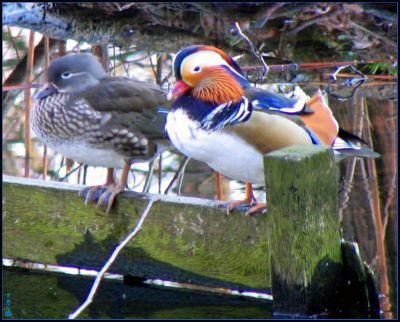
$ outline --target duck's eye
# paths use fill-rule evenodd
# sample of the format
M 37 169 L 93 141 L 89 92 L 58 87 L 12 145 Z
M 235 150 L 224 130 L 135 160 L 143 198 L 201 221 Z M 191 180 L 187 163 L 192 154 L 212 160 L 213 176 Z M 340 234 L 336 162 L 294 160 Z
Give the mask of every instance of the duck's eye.
M 67 79 L 71 77 L 72 75 L 72 73 L 68 71 L 67 72 L 63 72 L 61 75 L 61 76 L 63 79 Z
M 193 72 L 198 72 L 202 69 L 201 68 L 200 66 L 196 66 L 193 68 Z

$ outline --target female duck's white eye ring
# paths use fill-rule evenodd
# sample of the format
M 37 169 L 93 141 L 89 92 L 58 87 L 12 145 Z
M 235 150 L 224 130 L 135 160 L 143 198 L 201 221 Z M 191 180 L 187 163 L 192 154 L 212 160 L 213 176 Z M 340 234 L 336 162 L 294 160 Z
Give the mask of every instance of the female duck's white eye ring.
M 67 71 L 68 72 L 64 72 L 61 74 L 61 78 L 66 79 L 70 78 L 73 74 L 71 72 Z
M 201 67 L 200 66 L 196 66 L 193 68 L 193 72 L 200 72 L 201 71 Z

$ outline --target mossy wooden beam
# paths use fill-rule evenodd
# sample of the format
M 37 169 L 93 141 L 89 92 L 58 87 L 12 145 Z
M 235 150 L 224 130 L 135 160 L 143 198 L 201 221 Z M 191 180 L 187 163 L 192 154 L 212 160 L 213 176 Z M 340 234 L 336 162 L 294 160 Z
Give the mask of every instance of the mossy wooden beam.
M 218 203 L 210 200 L 159 195 L 160 201 L 154 204 L 144 223 L 141 231 L 120 254 L 114 265 L 110 268 L 110 272 L 212 286 L 240 288 L 247 290 L 268 290 L 270 286 L 270 270 L 268 237 L 266 231 L 266 216 L 245 217 L 243 212 L 235 212 L 228 215 L 225 210 L 217 208 Z M 126 191 L 117 197 L 116 205 L 108 215 L 94 204 L 85 205 L 83 200 L 76 194 L 82 186 L 31 179 L 3 176 L 3 256 L 51 264 L 68 265 L 99 269 L 122 239 L 135 227 L 140 214 L 148 202 L 149 196 Z
M 272 291 L 274 299 L 274 314 L 302 315 L 306 316 L 315 315 L 323 316 L 337 309 L 337 304 L 333 300 L 338 294 L 338 281 L 341 277 L 342 262 L 341 257 L 340 230 L 337 208 L 338 197 L 336 167 L 332 153 L 328 148 L 298 145 L 290 147 L 269 154 L 264 157 L 268 214 L 268 222 L 272 271 Z

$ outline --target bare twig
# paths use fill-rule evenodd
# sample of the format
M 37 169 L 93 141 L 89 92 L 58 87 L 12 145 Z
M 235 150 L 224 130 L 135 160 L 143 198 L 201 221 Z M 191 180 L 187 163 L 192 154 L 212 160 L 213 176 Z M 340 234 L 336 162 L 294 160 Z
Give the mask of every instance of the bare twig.
M 223 183 L 223 177 L 221 173 L 216 171 L 215 172 L 216 195 L 216 199 L 220 201 L 224 200 L 223 199 L 223 193 L 222 189 Z
M 337 16 L 343 13 L 343 11 L 342 10 L 338 10 L 326 15 L 320 15 L 314 18 L 303 23 L 299 26 L 294 29 L 289 31 L 288 34 L 289 36 L 293 36 L 295 35 L 306 28 L 310 26 L 318 23 L 322 23 L 327 21 L 332 18 Z
M 43 171 L 42 176 L 43 180 L 47 180 L 46 179 L 48 172 L 48 156 L 47 151 L 48 153 L 47 147 L 48 146 L 44 145 L 43 156 L 43 164 L 42 162 L 43 167 Z
M 396 195 L 397 183 L 397 156 L 396 149 L 390 149 L 389 147 L 390 152 L 387 157 L 389 162 L 387 167 L 392 174 L 389 180 L 387 196 L 383 208 L 383 212 L 384 216 L 382 220 L 384 239 L 386 239 L 386 232 L 389 220 L 389 209 L 393 202 Z M 394 118 L 386 117 L 386 125 L 389 130 L 391 134 L 389 140 L 385 140 L 387 146 L 395 146 L 396 138 L 396 126 Z M 394 113 L 396 109 L 394 101 L 387 101 L 388 106 L 387 107 L 388 111 Z
M 162 79 L 162 54 L 157 53 L 157 60 L 156 77 L 156 83 L 159 85 L 161 85 Z
M 235 296 L 239 296 L 243 298 L 254 298 L 272 301 L 273 299 L 272 295 L 267 293 L 262 293 L 251 291 L 247 292 L 242 290 L 232 289 L 224 287 L 215 287 L 197 284 L 177 282 L 166 280 L 141 278 L 143 284 L 165 287 L 165 288 L 184 289 L 195 291 L 200 291 Z M 3 258 L 2 262 L 3 266 L 8 267 L 16 268 L 16 267 L 35 271 L 44 272 L 61 273 L 67 275 L 90 277 L 94 277 L 92 276 L 99 273 L 95 270 L 78 267 L 73 267 L 32 262 L 26 259 L 22 260 L 7 258 Z M 123 284 L 129 286 L 131 285 L 126 282 L 124 275 L 115 273 L 106 273 L 103 278 L 116 282 L 116 281 L 125 283 Z
M 183 174 L 190 158 L 185 156 L 185 157 L 181 163 L 173 178 L 164 192 L 164 194 L 168 194 L 169 192 L 172 188 L 176 181 L 176 180 L 180 179 L 180 181 L 178 187 L 178 195 L 180 194 L 180 190 L 181 184 L 183 180 Z
M 82 184 L 85 185 L 86 185 L 87 177 L 88 165 L 83 165 L 83 169 Z
M 58 42 L 57 40 L 58 50 L 58 55 L 60 56 L 64 56 L 66 53 L 66 41 L 64 40 L 59 40 Z M 76 47 L 77 46 L 73 47 L 76 48 Z
M 160 86 L 163 87 L 165 83 L 168 83 L 169 79 L 172 75 L 173 74 L 173 70 L 169 70 L 171 71 L 161 80 Z M 169 85 L 167 86 L 169 87 Z M 169 88 L 167 89 L 169 90 Z
M 49 66 L 50 57 L 49 48 L 49 38 L 45 37 L 44 38 L 44 69 L 47 70 Z M 43 158 L 43 179 L 45 180 L 47 176 L 48 170 L 48 164 L 47 147 L 48 146 L 44 145 Z M 46 76 L 45 73 L 43 73 L 43 78 L 45 82 L 46 80 L 45 81 Z
M 9 135 L 14 131 L 15 131 L 15 129 L 19 127 L 21 122 L 21 118 L 17 118 L 19 119 L 12 120 L 11 123 L 7 129 L 3 130 L 3 144 L 5 144 L 8 139 Z
M 28 55 L 26 54 L 18 63 L 12 71 L 8 76 L 3 83 L 3 88 L 7 86 L 18 85 L 22 83 L 28 83 L 26 79 L 26 71 L 27 67 Z M 42 63 L 44 48 L 43 46 L 44 38 L 35 46 L 34 53 L 34 67 L 40 66 Z M 3 111 L 7 109 L 7 108 L 13 104 L 10 104 L 19 93 L 18 91 L 11 93 L 3 93 Z M 54 50 L 57 41 L 50 39 L 50 48 Z
M 158 172 L 158 193 L 161 194 L 161 189 L 162 179 L 161 175 L 162 167 L 162 154 L 159 155 Z
M 364 83 L 360 86 L 364 88 L 368 87 L 385 86 L 397 85 L 397 82 L 391 82 L 382 81 L 378 82 Z M 296 83 L 300 85 L 319 86 L 326 86 L 330 84 L 331 83 L 326 82 L 316 81 L 300 81 Z M 291 83 L 278 83 L 281 85 L 285 85 L 289 86 L 294 84 Z M 331 86 L 335 87 L 342 86 L 341 84 L 331 84 Z M 270 84 L 276 84 L 276 82 L 274 82 Z M 269 84 L 268 82 L 264 84 Z
M 10 40 L 15 53 L 18 61 L 19 61 L 22 59 L 19 57 L 18 50 L 17 46 L 14 40 L 14 37 L 12 37 L 10 28 L 11 27 L 7 26 L 7 30 L 10 36 Z M 22 28 L 19 32 L 19 35 L 17 37 L 21 34 Z M 2 56 L 6 56 L 5 54 Z
M 114 261 L 120 252 L 131 239 L 140 231 L 144 221 L 148 214 L 153 204 L 158 199 L 150 199 L 146 207 L 142 213 L 138 222 L 136 226 L 125 238 L 117 247 L 112 254 L 100 271 L 97 275 L 95 281 L 87 298 L 83 304 L 75 311 L 69 315 L 68 319 L 74 319 L 79 316 L 79 314 L 91 304 L 98 288 L 101 280 L 103 276 L 107 271 Z
M 277 71 L 279 72 L 287 70 L 295 70 L 314 69 L 329 68 L 342 66 L 347 65 L 353 65 L 355 66 L 360 64 L 379 63 L 383 62 L 386 63 L 394 63 L 397 61 L 394 59 L 387 59 L 385 60 L 373 59 L 371 60 L 359 60 L 340 62 L 317 62 L 311 63 L 289 64 L 269 65 L 269 71 Z M 240 68 L 245 72 L 259 69 L 262 66 L 245 66 Z
M 65 180 L 71 175 L 79 169 L 81 169 L 83 165 L 84 164 L 78 164 L 78 166 L 77 166 L 71 170 L 68 171 L 65 176 L 57 180 L 61 182 Z
M 391 306 L 389 299 L 389 293 L 390 289 L 387 275 L 387 271 L 385 247 L 383 233 L 382 218 L 379 192 L 377 180 L 377 176 L 376 163 L 375 159 L 369 158 L 365 161 L 367 165 L 368 175 L 366 173 L 364 159 L 363 162 L 363 175 L 368 178 L 366 182 L 368 183 L 367 189 L 369 196 L 369 201 L 371 209 L 375 231 L 376 244 L 379 261 L 379 269 L 380 291 L 383 296 L 381 299 L 381 306 L 383 310 L 384 316 L 387 319 L 392 319 Z M 365 126 L 366 138 L 368 144 L 373 148 L 372 136 L 369 122 L 368 107 L 364 98 L 363 101 L 363 108 L 365 112 L 367 126 Z
M 393 80 L 397 80 L 397 76 L 393 75 L 378 75 L 368 74 L 364 74 L 365 77 L 369 79 L 378 79 L 390 81 Z M 338 73 L 337 72 L 336 77 L 349 78 L 354 78 L 354 74 L 348 73 Z M 331 76 L 331 74 L 324 73 L 324 77 L 326 75 Z
M 7 86 L 3 86 L 2 88 L 3 92 L 8 91 L 17 90 L 26 89 L 35 88 L 39 88 L 43 86 L 43 84 L 39 83 L 24 83 L 26 84 L 13 85 Z
M 154 74 L 155 80 L 158 85 L 161 85 L 162 81 L 161 79 L 162 69 L 162 56 L 161 54 L 157 54 L 157 62 L 155 67 L 152 61 L 152 56 L 150 52 L 151 51 L 148 51 L 148 55 L 150 64 L 153 72 Z
M 337 68 L 337 69 L 331 76 L 331 81 L 328 85 L 326 89 L 326 92 L 330 95 L 341 101 L 348 100 L 354 97 L 355 94 L 357 90 L 367 79 L 367 78 L 364 74 L 357 70 L 354 66 L 350 65 L 350 66 L 345 65 Z M 343 69 L 349 68 L 348 67 L 352 69 L 356 74 L 360 75 L 360 77 L 354 77 L 343 82 L 342 85 L 348 87 L 356 85 L 353 90 L 351 94 L 345 97 L 334 93 L 331 90 L 331 86 L 333 82 L 337 80 L 337 79 L 336 75 Z
M 346 167 L 343 190 L 340 191 L 339 198 L 339 207 L 338 211 L 339 217 L 341 222 L 343 222 L 343 215 L 344 209 L 348 206 L 348 202 L 350 197 L 351 190 L 353 189 L 354 173 L 355 171 L 357 158 L 352 158 L 349 162 Z M 352 114 L 353 122 L 352 131 L 361 138 L 362 131 L 363 125 L 364 111 L 361 104 L 358 104 L 359 100 L 355 100 L 354 111 Z
M 24 94 L 25 96 L 25 159 L 24 176 L 29 178 L 30 163 L 31 149 L 30 126 L 30 118 L 31 96 L 31 92 L 29 88 L 25 90 Z M 30 31 L 28 43 L 28 53 L 26 75 L 27 83 L 31 83 L 33 79 L 34 46 L 34 35 L 35 35 L 34 31 Z
M 259 13 L 258 12 L 254 18 L 255 22 L 252 26 L 256 28 L 261 28 L 265 25 L 275 12 L 283 6 L 286 4 L 284 3 L 276 3 L 271 6 L 267 6 L 263 11 L 262 9 Z
M 144 193 L 148 193 L 149 192 L 151 180 L 153 176 L 154 172 L 154 167 L 155 159 L 149 162 L 149 168 L 147 172 L 145 184 L 144 184 L 142 192 Z
M 190 158 L 188 158 L 188 160 L 183 161 L 184 165 L 182 169 L 179 174 L 179 181 L 177 189 L 177 195 L 181 195 L 182 191 L 183 182 L 185 170 L 188 162 Z
M 259 52 L 260 51 L 256 50 L 250 39 L 244 34 L 243 33 L 238 23 L 239 22 L 235 22 L 235 25 L 238 31 L 242 38 L 246 40 L 246 41 L 250 47 L 253 54 L 260 60 L 263 65 L 264 69 L 264 72 L 262 77 L 262 81 L 264 80 L 269 71 L 269 68 L 265 61 L 263 57 Z
M 364 32 L 370 36 L 374 38 L 376 38 L 381 41 L 387 45 L 391 47 L 397 48 L 397 43 L 391 40 L 386 37 L 380 35 L 375 31 L 371 31 L 363 27 L 352 21 L 349 21 L 349 25 L 354 28 L 358 29 Z

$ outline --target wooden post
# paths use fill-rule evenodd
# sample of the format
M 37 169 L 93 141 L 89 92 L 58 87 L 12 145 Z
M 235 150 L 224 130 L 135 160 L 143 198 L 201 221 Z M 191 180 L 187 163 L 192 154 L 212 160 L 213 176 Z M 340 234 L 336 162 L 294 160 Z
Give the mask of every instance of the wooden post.
M 329 149 L 324 147 L 295 145 L 266 155 L 264 159 L 265 171 L 268 225 L 271 251 L 271 266 L 274 315 L 328 316 L 337 309 L 337 304 L 334 299 L 338 297 L 339 291 L 337 285 L 341 275 L 342 266 L 339 221 L 337 210 L 338 198 L 336 167 L 333 156 Z

